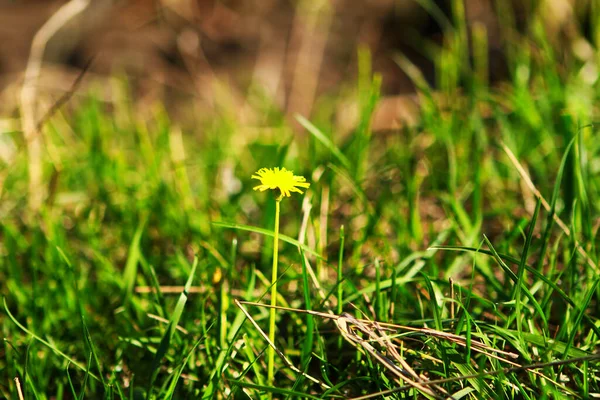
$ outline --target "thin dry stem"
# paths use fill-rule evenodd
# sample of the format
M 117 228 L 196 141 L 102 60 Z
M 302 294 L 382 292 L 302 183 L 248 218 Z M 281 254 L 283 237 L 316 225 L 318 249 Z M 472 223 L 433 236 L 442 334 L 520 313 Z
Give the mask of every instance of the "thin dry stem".
M 506 144 L 502 142 L 502 147 L 505 152 L 527 186 L 532 193 L 540 200 L 543 207 L 549 212 L 551 211 L 551 206 L 536 187 L 524 168 L 514 154 Z M 573 238 L 576 247 L 579 253 L 583 256 L 590 267 L 597 273 L 599 272 L 596 264 L 587 253 L 576 238 Z M 568 237 L 571 237 L 571 233 L 568 227 L 557 214 L 553 214 L 553 218 L 556 223 Z
M 327 184 L 322 184 L 321 202 L 319 224 L 320 233 L 319 234 L 319 246 L 320 254 L 325 254 L 326 247 L 328 242 L 327 237 L 328 222 L 329 210 L 330 188 Z M 326 280 L 327 278 L 324 268 L 325 264 L 323 260 L 317 260 L 318 265 L 317 269 L 319 273 L 320 279 Z
M 37 87 L 37 82 L 40 75 L 44 54 L 48 41 L 66 24 L 84 11 L 91 4 L 90 0 L 72 0 L 60 8 L 38 31 L 33 39 L 20 98 L 23 129 L 28 152 L 29 182 L 29 207 L 34 211 L 39 209 L 42 204 L 44 193 L 42 182 L 42 138 L 38 126 L 36 113 Z
M 497 370 L 436 380 L 429 380 L 418 375 L 403 358 L 398 350 L 398 346 L 392 342 L 393 338 L 384 332 L 394 329 L 420 333 L 424 335 L 450 341 L 463 347 L 467 347 L 467 341 L 464 337 L 450 333 L 427 328 L 418 328 L 357 318 L 345 313 L 339 315 L 309 310 L 305 310 L 279 306 L 273 306 L 280 310 L 308 314 L 333 320 L 343 337 L 355 347 L 360 346 L 393 374 L 407 384 L 398 388 L 355 398 L 354 400 L 369 399 L 415 388 L 428 395 L 436 398 L 449 399 L 453 398 L 447 391 L 437 385 L 444 383 L 497 375 L 526 370 L 537 375 L 565 391 L 570 392 L 568 388 L 536 370 L 549 366 L 562 365 L 581 361 L 596 360 L 600 359 L 600 355 L 595 355 L 540 364 L 533 364 L 524 366 L 501 356 L 517 358 L 517 354 L 491 347 L 477 340 L 472 339 L 469 343 L 471 350 L 511 365 L 511 367 Z M 272 306 L 265 304 L 235 299 L 235 304 L 241 309 L 270 345 L 274 348 L 274 345 L 249 315 L 243 305 L 271 308 Z M 286 364 L 295 371 L 300 373 L 279 350 L 275 349 Z M 371 343 L 377 343 L 385 352 L 387 356 L 378 351 Z M 393 358 L 401 367 L 395 364 L 389 357 Z
M 243 312 L 260 334 L 267 342 L 270 346 L 290 369 L 322 387 L 322 388 L 327 389 L 331 388 L 326 384 L 322 382 L 308 374 L 300 370 L 291 363 L 287 358 L 275 345 L 264 332 L 243 306 L 243 302 L 239 301 L 238 299 L 234 299 L 234 302 L 239 309 Z M 281 308 L 279 307 L 273 307 L 276 308 Z
M 303 216 L 302 223 L 298 238 L 298 242 L 305 245 L 306 234 L 311 208 L 312 210 L 311 200 L 311 196 L 310 192 L 305 195 L 303 201 L 302 208 L 303 212 Z M 326 294 L 320 284 L 316 274 L 310 263 L 306 254 L 301 252 L 303 255 L 305 264 L 309 275 L 318 293 L 321 298 L 321 300 L 326 301 Z
M 335 322 L 340 332 L 346 341 L 356 347 L 360 346 L 362 348 L 375 359 L 384 367 L 398 378 L 421 392 L 438 399 L 443 398 L 436 393 L 430 388 L 422 385 L 422 381 L 410 366 L 405 362 L 402 363 L 403 368 L 399 368 L 395 363 L 383 355 L 370 344 L 371 341 L 378 342 L 381 346 L 380 338 L 371 327 L 361 321 L 344 312 Z M 356 331 L 366 335 L 369 339 L 364 339 L 357 334 Z
M 23 395 L 21 386 L 20 381 L 18 377 L 15 377 L 14 379 L 18 394 L 19 400 L 24 400 L 24 396 Z

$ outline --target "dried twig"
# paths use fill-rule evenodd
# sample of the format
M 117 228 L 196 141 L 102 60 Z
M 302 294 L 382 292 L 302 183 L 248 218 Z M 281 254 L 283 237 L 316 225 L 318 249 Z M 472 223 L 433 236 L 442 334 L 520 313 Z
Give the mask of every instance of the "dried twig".
M 450 341 L 458 345 L 466 347 L 466 339 L 462 336 L 429 328 L 417 328 L 403 325 L 381 322 L 377 322 L 377 326 L 389 329 L 395 329 L 424 334 L 424 335 Z M 273 307 L 283 311 L 289 311 L 299 313 L 305 313 L 327 319 L 337 320 L 343 317 L 339 315 L 309 310 L 305 310 L 279 306 L 271 306 L 267 304 L 237 300 L 242 304 L 268 308 Z M 518 354 L 490 347 L 476 340 L 471 340 L 469 344 L 472 350 L 491 357 L 498 357 L 497 355 L 501 355 L 512 358 L 518 358 Z M 373 322 L 368 320 L 355 318 L 356 321 L 373 326 Z M 510 362 L 504 358 L 497 358 L 503 362 Z M 490 353 L 495 353 L 496 355 Z
M 402 363 L 403 368 L 399 368 L 396 364 L 373 347 L 369 342 L 373 341 L 381 343 L 380 338 L 371 327 L 361 321 L 344 312 L 335 322 L 342 336 L 351 344 L 356 347 L 360 346 L 383 366 L 400 379 L 421 392 L 438 399 L 444 399 L 445 397 L 440 396 L 429 387 L 423 386 L 422 381 L 411 367 L 405 362 Z M 357 334 L 357 331 L 367 336 L 370 339 L 364 339 Z
M 560 366 L 570 364 L 581 362 L 596 361 L 600 360 L 600 354 L 574 358 L 564 360 L 560 360 L 544 363 L 532 364 L 524 366 L 513 367 L 492 371 L 488 371 L 476 374 L 460 376 L 428 381 L 423 384 L 431 385 L 452 382 L 469 379 L 474 379 L 506 374 L 523 371 L 528 371 L 532 372 L 539 369 L 556 366 Z M 367 395 L 353 398 L 350 400 L 365 400 L 380 397 L 407 390 L 411 387 L 407 385 L 402 387 L 396 388 Z M 563 388 L 571 392 L 568 388 Z
M 353 346 L 362 348 L 379 363 L 397 377 L 407 384 L 394 389 L 356 398 L 354 400 L 368 399 L 386 395 L 414 388 L 431 397 L 447 399 L 453 398 L 445 389 L 437 385 L 444 383 L 492 376 L 520 371 L 529 371 L 554 384 L 567 392 L 571 390 L 536 370 L 549 366 L 561 365 L 583 361 L 600 360 L 600 355 L 595 355 L 540 364 L 522 365 L 503 357 L 518 358 L 517 354 L 488 346 L 480 341 L 471 339 L 469 345 L 472 351 L 479 352 L 487 357 L 496 359 L 512 366 L 497 370 L 436 380 L 428 380 L 418 375 L 403 358 L 398 351 L 397 346 L 385 332 L 391 330 L 403 330 L 411 332 L 417 332 L 427 336 L 445 340 L 461 346 L 466 347 L 467 343 L 466 339 L 458 335 L 428 328 L 418 328 L 357 318 L 345 313 L 339 315 L 309 310 L 304 310 L 239 300 L 234 301 L 241 309 L 243 305 L 249 305 L 268 308 L 273 307 L 281 310 L 308 314 L 333 320 L 344 338 Z M 374 347 L 373 343 L 377 343 L 386 355 Z M 252 321 L 255 327 L 259 329 L 256 323 Z M 249 317 L 247 313 L 244 308 L 245 314 Z M 400 366 L 395 364 L 394 359 Z
M 184 286 L 160 286 L 159 289 L 162 294 L 180 294 L 185 289 Z M 155 291 L 154 287 L 150 286 L 135 286 L 135 292 L 144 294 L 147 293 L 154 293 Z M 206 287 L 193 286 L 188 290 L 188 294 L 195 293 L 206 293 Z

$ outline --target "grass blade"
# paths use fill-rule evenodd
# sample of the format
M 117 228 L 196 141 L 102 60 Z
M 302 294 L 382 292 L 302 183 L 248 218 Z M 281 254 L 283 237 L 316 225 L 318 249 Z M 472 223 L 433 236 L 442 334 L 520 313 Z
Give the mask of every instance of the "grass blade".
M 346 157 L 325 134 L 309 121 L 302 116 L 296 114 L 295 119 L 312 135 L 328 149 L 331 153 L 347 170 L 350 169 L 350 161 Z
M 527 289 L 524 281 L 528 255 L 532 240 L 537 219 L 541 205 L 541 201 L 538 199 L 534 213 L 530 223 L 529 229 L 526 238 L 525 245 L 523 249 L 517 273 L 517 280 L 515 284 L 512 297 L 515 301 L 515 309 L 516 311 L 515 316 L 517 324 L 517 330 L 520 334 L 522 331 L 522 313 L 521 289 Z M 547 325 L 544 325 L 542 330 L 547 331 Z
M 148 390 L 146 395 L 146 399 L 150 399 L 154 381 L 158 374 L 161 360 L 170 348 L 171 341 L 178 325 L 185 305 L 187 301 L 189 291 L 192 284 L 198 263 L 198 257 L 195 257 L 193 263 L 192 268 L 187 281 L 183 292 L 181 293 L 167 327 L 154 358 L 151 369 L 151 378 L 149 384 Z
M 146 223 L 147 217 L 143 216 L 140 220 L 129 248 L 128 256 L 125 268 L 123 274 L 123 284 L 122 288 L 123 304 L 129 304 L 133 291 L 137 274 L 137 268 L 140 258 L 140 243 L 143 231 Z
M 251 226 L 234 223 L 220 221 L 216 221 L 211 223 L 215 226 L 225 228 L 236 229 L 244 231 L 248 231 L 258 233 L 270 237 L 274 237 L 274 232 L 270 230 Z M 311 249 L 307 246 L 288 236 L 279 233 L 279 239 L 283 241 L 291 244 L 296 246 L 300 248 L 305 252 L 314 256 L 321 259 L 325 258 L 319 254 L 315 251 Z
M 13 316 L 8 307 L 6 301 L 6 297 L 3 298 L 4 308 L 7 314 L 13 323 L 24 332 L 31 336 L 39 342 L 43 344 L 49 348 L 55 353 L 71 363 L 84 372 L 88 369 L 86 367 L 67 355 L 63 352 L 58 349 L 57 347 L 29 330 L 24 326 Z M 89 374 L 92 378 L 99 382 L 101 382 L 100 378 L 94 374 L 90 373 Z

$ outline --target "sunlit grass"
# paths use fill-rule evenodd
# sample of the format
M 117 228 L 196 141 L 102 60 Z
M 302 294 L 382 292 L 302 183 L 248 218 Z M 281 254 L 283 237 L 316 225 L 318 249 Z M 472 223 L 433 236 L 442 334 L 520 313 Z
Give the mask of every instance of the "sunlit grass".
M 369 124 L 383 84 L 371 70 L 367 52 L 359 54 L 361 69 L 356 90 L 359 113 L 355 130 L 347 139 L 340 137 L 333 115 L 297 116 L 303 131 L 293 135 L 279 114 L 266 121 L 277 134 L 249 137 L 235 119 L 235 110 L 225 110 L 195 132 L 184 132 L 159 108 L 146 118 L 103 104 L 92 91 L 84 101 L 75 101 L 48 122 L 44 132 L 46 148 L 44 170 L 49 196 L 40 214 L 32 215 L 27 208 L 27 163 L 22 137 L 9 133 L 18 149 L 10 165 L 2 165 L 0 201 L 0 279 L 4 304 L 0 322 L 4 341 L 0 350 L 0 395 L 17 400 L 14 378 L 19 377 L 26 398 L 159 398 L 306 398 L 358 397 L 385 391 L 390 398 L 589 398 L 600 391 L 597 351 L 600 339 L 599 273 L 597 263 L 600 181 L 600 146 L 596 129 L 598 88 L 575 60 L 560 70 L 540 27 L 533 23 L 531 37 L 507 44 L 509 81 L 490 87 L 483 59 L 487 46 L 479 26 L 469 50 L 461 8 L 442 48 L 423 46 L 436 57 L 438 80 L 435 90 L 408 59 L 398 54 L 394 59 L 416 85 L 420 100 L 419 123 L 391 132 L 372 132 Z M 286 199 L 276 235 L 276 199 L 253 191 L 252 173 L 262 167 L 284 166 L 312 182 L 307 194 Z M 294 367 L 275 355 L 274 383 L 270 385 L 266 340 L 271 308 L 245 304 L 252 322 L 235 302 L 239 299 L 269 305 L 273 256 L 273 236 L 279 236 L 277 302 L 275 345 Z M 405 383 L 411 368 L 421 380 L 440 381 L 425 388 Z M 380 330 L 368 320 L 400 325 Z M 544 204 L 531 189 L 531 183 L 546 200 Z M 535 371 L 519 367 L 536 364 Z

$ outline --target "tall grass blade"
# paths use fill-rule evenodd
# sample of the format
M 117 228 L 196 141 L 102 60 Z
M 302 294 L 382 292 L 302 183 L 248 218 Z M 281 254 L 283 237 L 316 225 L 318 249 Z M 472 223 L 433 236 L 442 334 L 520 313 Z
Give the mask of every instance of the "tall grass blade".
M 521 292 L 522 288 L 526 288 L 525 274 L 528 256 L 537 219 L 541 205 L 541 200 L 538 199 L 534 213 L 528 230 L 517 273 L 517 278 L 512 295 L 512 299 L 515 300 L 515 315 L 517 326 L 517 330 L 520 334 L 522 331 L 522 318 L 526 317 L 522 313 L 522 306 Z M 547 331 L 547 325 L 544 325 L 542 330 Z
M 234 223 L 225 222 L 221 221 L 215 221 L 211 223 L 215 226 L 225 228 L 236 229 L 244 231 L 254 232 L 270 237 L 274 237 L 274 232 L 266 229 Z M 279 239 L 300 248 L 305 252 L 314 256 L 321 259 L 325 258 L 319 254 L 315 251 L 311 249 L 307 246 L 288 236 L 280 233 L 279 235 Z
M 193 262 L 191 271 L 183 291 L 180 295 L 170 319 L 169 322 L 156 353 L 151 368 L 151 376 L 146 396 L 147 400 L 151 398 L 153 384 L 158 374 L 160 367 L 160 363 L 162 359 L 166 354 L 170 347 L 173 336 L 177 327 L 187 301 L 189 291 L 193 281 L 198 263 L 198 257 L 196 256 Z
M 140 250 L 140 243 L 143 231 L 146 224 L 147 217 L 143 216 L 140 220 L 129 248 L 128 256 L 125 268 L 123 274 L 123 288 L 122 292 L 123 298 L 123 304 L 127 305 L 130 302 L 134 287 L 137 274 L 137 268 L 140 258 L 141 251 Z
M 346 157 L 339 149 L 325 134 L 309 121 L 302 116 L 296 114 L 295 119 L 316 139 L 328 149 L 331 153 L 342 165 L 345 169 L 349 170 L 351 166 L 350 161 Z

